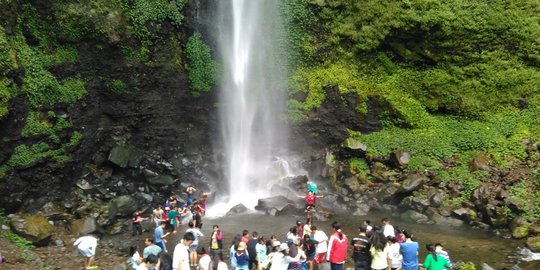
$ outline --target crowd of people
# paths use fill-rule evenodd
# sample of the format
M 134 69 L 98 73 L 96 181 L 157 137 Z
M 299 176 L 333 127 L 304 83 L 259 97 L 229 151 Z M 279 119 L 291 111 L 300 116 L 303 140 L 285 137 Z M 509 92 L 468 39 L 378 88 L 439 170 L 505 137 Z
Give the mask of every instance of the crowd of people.
M 395 229 L 387 218 L 381 219 L 381 225 L 372 227 L 367 219 L 359 227 L 359 233 L 350 239 L 342 232 L 342 225 L 338 222 L 333 222 L 330 237 L 315 225 L 309 214 L 305 224 L 298 220 L 281 238 L 275 235 L 267 237 L 245 230 L 233 237 L 231 244 L 225 248 L 223 243 L 224 235 L 218 224 L 214 224 L 207 243 L 201 242 L 202 219 L 206 210 L 206 199 L 208 194 L 202 192 L 200 200 L 195 199 L 196 188 L 188 186 L 186 203 L 180 203 L 174 194 L 168 198 L 164 206 L 159 206 L 153 210 L 151 218 L 155 225 L 154 237 L 144 238 L 145 246 L 141 255 L 137 247 L 131 247 L 129 263 L 132 270 L 154 269 L 159 270 L 282 270 L 307 270 L 320 269 L 343 270 L 348 257 L 353 261 L 355 270 L 414 270 L 419 270 L 419 245 L 410 231 Z M 450 257 L 440 244 L 426 244 L 428 252 L 422 266 L 428 270 L 451 269 Z M 75 245 L 86 258 L 84 267 L 90 270 L 98 239 L 91 236 L 85 236 L 78 239 Z M 176 234 L 182 225 L 188 225 L 182 238 L 175 246 L 171 256 L 166 244 L 170 235 Z M 133 235 L 142 234 L 141 222 L 148 219 L 143 217 L 140 211 L 136 211 L 133 216 Z M 315 208 L 312 196 L 317 193 L 310 185 L 306 200 L 306 207 Z

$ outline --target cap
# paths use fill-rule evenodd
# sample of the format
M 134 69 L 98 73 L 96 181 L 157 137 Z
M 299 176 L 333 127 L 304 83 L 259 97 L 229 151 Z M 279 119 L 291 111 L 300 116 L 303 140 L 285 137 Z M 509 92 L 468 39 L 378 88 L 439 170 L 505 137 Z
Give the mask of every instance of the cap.
M 246 243 L 244 242 L 240 242 L 238 246 L 237 250 L 245 250 L 246 246 Z
M 288 245 L 285 243 L 281 243 L 279 247 L 280 247 L 280 251 L 282 251 L 288 248 Z
M 272 246 L 272 247 L 276 247 L 281 245 L 281 242 L 279 241 L 273 241 Z

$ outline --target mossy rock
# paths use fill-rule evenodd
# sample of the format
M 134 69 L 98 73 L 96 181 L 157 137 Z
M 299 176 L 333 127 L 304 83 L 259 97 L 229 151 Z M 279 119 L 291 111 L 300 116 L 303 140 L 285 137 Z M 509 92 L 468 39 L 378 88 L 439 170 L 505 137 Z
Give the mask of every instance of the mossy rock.
M 147 180 L 149 184 L 156 185 L 171 185 L 174 183 L 174 179 L 172 176 L 168 175 L 158 175 L 160 176 L 152 177 L 148 178 Z
M 536 237 L 531 237 L 527 238 L 526 245 L 534 252 L 540 252 L 540 236 L 534 236 Z
M 142 157 L 141 151 L 131 145 L 127 144 L 125 145 L 118 145 L 112 149 L 109 155 L 108 160 L 117 165 L 123 168 L 132 167 L 132 168 L 137 167 Z
M 128 216 L 135 212 L 137 209 L 137 203 L 134 198 L 128 195 L 124 195 L 113 199 L 109 203 L 108 207 L 109 215 L 111 218 L 117 216 Z
M 354 150 L 359 150 L 366 151 L 367 149 L 367 145 L 362 142 L 357 140 L 353 138 L 349 138 L 345 140 L 345 141 L 342 145 L 343 147 L 348 148 Z
M 517 227 L 512 230 L 512 237 L 518 239 L 524 238 L 528 236 L 529 232 L 529 226 L 525 225 Z
M 13 215 L 10 221 L 10 225 L 13 231 L 17 234 L 23 237 L 37 246 L 46 246 L 50 241 L 54 228 L 48 221 L 46 217 L 40 214 L 36 214 L 32 215 Z

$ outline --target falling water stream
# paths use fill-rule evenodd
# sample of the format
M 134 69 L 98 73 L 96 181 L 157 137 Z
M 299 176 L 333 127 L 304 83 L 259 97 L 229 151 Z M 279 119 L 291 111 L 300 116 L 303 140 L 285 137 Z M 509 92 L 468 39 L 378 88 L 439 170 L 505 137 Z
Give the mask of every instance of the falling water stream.
M 278 118 L 283 112 L 285 105 L 282 92 L 284 77 L 281 71 L 278 50 L 279 32 L 281 27 L 277 5 L 278 1 L 250 0 L 224 0 L 217 3 L 219 11 L 216 20 L 218 32 L 216 39 L 223 65 L 223 76 L 220 89 L 220 120 L 223 141 L 220 149 L 224 149 L 225 163 L 224 174 L 229 183 L 229 197 L 220 205 L 212 207 L 213 211 L 222 212 L 239 203 L 253 208 L 259 198 L 267 196 L 268 184 L 275 180 L 274 170 L 275 152 L 286 147 L 285 139 L 286 127 Z

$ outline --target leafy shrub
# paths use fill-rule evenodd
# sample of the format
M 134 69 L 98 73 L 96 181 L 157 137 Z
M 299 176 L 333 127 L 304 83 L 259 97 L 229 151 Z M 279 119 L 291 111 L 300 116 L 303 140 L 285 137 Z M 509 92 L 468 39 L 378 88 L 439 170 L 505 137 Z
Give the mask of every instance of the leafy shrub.
M 200 33 L 194 33 L 187 41 L 185 54 L 187 58 L 188 76 L 194 90 L 192 94 L 197 97 L 202 92 L 208 92 L 217 79 L 218 65 L 212 58 L 209 46 L 205 44 Z
M 130 5 L 131 1 L 124 1 L 124 7 L 132 23 L 131 33 L 137 38 L 142 41 L 143 45 L 150 45 L 152 37 L 148 26 L 151 25 L 157 30 L 161 27 L 161 23 L 166 20 L 171 21 L 175 26 L 180 26 L 184 17 L 181 11 L 187 2 L 187 0 L 134 0 Z
M 122 94 L 128 92 L 127 86 L 122 80 L 118 79 L 114 79 L 110 84 L 110 90 L 114 93 L 118 94 Z

